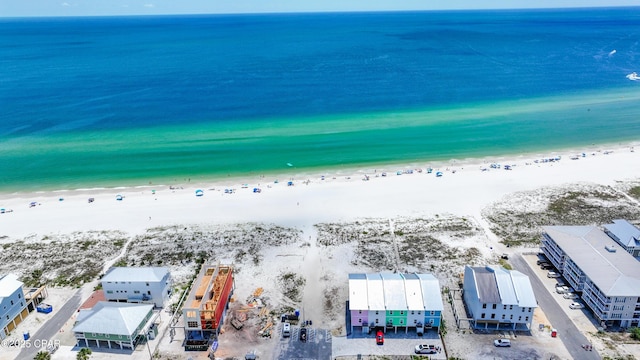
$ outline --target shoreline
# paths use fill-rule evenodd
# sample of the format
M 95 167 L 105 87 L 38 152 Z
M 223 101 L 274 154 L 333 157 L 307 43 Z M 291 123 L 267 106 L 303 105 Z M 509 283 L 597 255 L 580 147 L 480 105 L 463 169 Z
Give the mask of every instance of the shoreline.
M 55 188 L 27 191 L 8 191 L 0 189 L 0 196 L 17 197 L 57 193 L 74 195 L 84 193 L 100 194 L 107 192 L 132 192 L 140 189 L 149 190 L 173 187 L 178 188 L 205 188 L 213 186 L 239 186 L 243 184 L 257 184 L 276 180 L 283 181 L 294 178 L 299 182 L 301 178 L 340 177 L 346 177 L 372 175 L 372 171 L 386 172 L 393 176 L 397 170 L 402 170 L 450 167 L 460 168 L 507 161 L 534 160 L 558 155 L 563 158 L 577 154 L 586 153 L 590 154 L 606 151 L 616 151 L 638 147 L 640 152 L 640 140 L 636 141 L 604 143 L 580 148 L 572 147 L 556 149 L 543 152 L 539 151 L 508 153 L 497 155 L 489 155 L 477 157 L 455 158 L 443 160 L 424 160 L 402 161 L 338 167 L 310 168 L 305 171 L 294 172 L 295 166 L 291 167 L 292 171 L 276 171 L 251 175 L 247 174 L 229 176 L 225 178 L 212 176 L 207 179 L 198 179 L 191 182 L 191 178 L 173 182 L 167 181 L 155 184 L 120 184 L 112 186 L 92 186 L 73 188 Z M 4 206 L 0 201 L 0 207 Z
M 423 165 L 419 173 L 415 164 L 389 165 L 392 170 L 364 168 L 332 173 L 299 173 L 274 183 L 272 178 L 222 180 L 204 183 L 193 182 L 175 186 L 148 186 L 33 192 L 4 195 L 0 207 L 7 212 L 0 215 L 1 243 L 24 237 L 85 231 L 118 230 L 133 234 L 142 233 L 153 227 L 193 224 L 209 224 L 263 222 L 298 228 L 310 227 L 319 223 L 377 217 L 428 216 L 438 214 L 450 214 L 480 218 L 482 209 L 514 192 L 585 182 L 612 184 L 619 181 L 635 181 L 640 179 L 640 152 L 633 149 L 636 143 L 614 146 L 596 146 L 581 150 L 568 150 L 538 154 L 457 160 Z M 512 164 L 512 170 L 490 168 L 489 163 Z M 413 174 L 396 175 L 396 171 L 414 169 Z M 562 160 L 545 162 L 539 160 L 559 156 Z M 203 189 L 204 196 L 196 197 L 195 189 Z M 426 166 L 433 166 L 433 174 L 426 173 Z M 443 172 L 443 177 L 435 177 L 436 170 Z M 260 187 L 261 193 L 253 193 L 253 187 Z M 118 202 L 115 195 L 121 195 L 125 198 Z M 288 186 L 288 179 L 293 179 L 293 186 Z M 94 202 L 88 204 L 88 197 L 94 198 Z M 226 189 L 234 189 L 233 193 L 225 193 Z M 575 161 L 570 158 L 578 155 Z M 38 204 L 30 207 L 31 202 Z

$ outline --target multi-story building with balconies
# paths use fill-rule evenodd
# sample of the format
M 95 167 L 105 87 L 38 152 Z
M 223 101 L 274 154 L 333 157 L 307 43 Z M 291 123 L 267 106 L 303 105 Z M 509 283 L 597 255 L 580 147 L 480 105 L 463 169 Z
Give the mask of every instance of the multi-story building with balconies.
M 543 226 L 542 251 L 568 282 L 577 292 L 581 292 L 581 298 L 590 309 L 603 326 L 618 326 L 623 327 L 638 326 L 640 319 L 640 263 L 609 236 L 595 226 Z

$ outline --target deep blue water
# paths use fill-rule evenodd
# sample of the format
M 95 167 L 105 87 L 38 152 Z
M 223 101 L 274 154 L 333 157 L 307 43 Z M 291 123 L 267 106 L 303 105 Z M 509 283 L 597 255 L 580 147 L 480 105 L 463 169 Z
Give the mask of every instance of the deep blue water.
M 534 101 L 543 110 L 545 100 L 620 92 L 631 96 L 640 92 L 640 83 L 627 80 L 624 75 L 640 70 L 640 8 L 563 10 L 302 14 L 0 19 L 0 166 L 13 175 L 0 175 L 0 187 L 24 183 L 50 182 L 49 186 L 71 186 L 96 179 L 83 177 L 81 169 L 46 172 L 37 176 L 23 165 L 33 159 L 58 153 L 57 163 L 77 161 L 81 155 L 85 162 L 110 156 L 96 141 L 107 136 L 117 137 L 127 131 L 149 131 L 164 126 L 173 128 L 141 152 L 150 157 L 167 155 L 166 140 L 184 141 L 179 130 L 205 128 L 214 136 L 246 127 L 273 130 L 293 121 L 315 127 L 308 132 L 315 134 L 328 131 L 318 117 L 342 117 L 345 122 L 354 117 L 410 111 L 447 111 L 478 106 L 478 111 L 493 106 L 517 107 L 518 101 Z M 589 119 L 594 125 L 581 130 L 593 142 L 613 142 L 623 133 L 626 141 L 640 136 L 640 129 L 634 121 L 640 113 L 625 103 L 623 112 Z M 439 156 L 482 156 L 501 151 L 530 150 L 532 139 L 485 138 L 474 130 L 465 132 L 458 149 L 443 149 Z M 330 153 L 362 145 L 362 134 L 353 129 L 337 138 L 296 139 L 306 148 Z M 340 165 L 422 158 L 431 154 L 395 150 L 391 143 L 385 156 L 356 157 Z M 492 126 L 532 127 L 535 132 L 549 127 L 549 118 L 536 129 L 535 113 L 522 119 L 505 116 L 485 120 Z M 176 171 L 167 165 L 128 175 L 130 180 Z M 211 174 L 277 170 L 273 168 L 230 168 L 211 170 Z M 64 136 L 79 136 L 86 141 L 65 154 Z M 329 155 L 307 153 L 309 157 L 320 156 L 313 166 L 334 166 Z M 228 158 L 234 154 L 211 146 L 202 151 Z M 388 126 L 396 142 L 403 142 L 403 135 L 390 120 Z M 563 108 L 552 120 L 560 124 L 572 108 Z M 262 146 L 266 154 L 277 143 L 270 137 Z M 119 153 L 133 162 L 140 152 Z M 561 133 L 548 144 L 557 147 L 565 134 Z M 494 149 L 498 142 L 513 143 L 503 149 Z M 382 133 L 371 135 L 383 147 Z M 257 132 L 249 141 L 258 141 L 262 136 Z M 248 138 L 238 138 L 237 147 Z

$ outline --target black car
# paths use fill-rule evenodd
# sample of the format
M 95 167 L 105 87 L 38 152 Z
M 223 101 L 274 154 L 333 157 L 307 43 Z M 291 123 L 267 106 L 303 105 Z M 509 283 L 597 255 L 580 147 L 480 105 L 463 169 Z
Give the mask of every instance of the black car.
M 303 328 L 300 329 L 300 341 L 302 342 L 306 342 L 307 340 L 307 329 L 303 327 Z

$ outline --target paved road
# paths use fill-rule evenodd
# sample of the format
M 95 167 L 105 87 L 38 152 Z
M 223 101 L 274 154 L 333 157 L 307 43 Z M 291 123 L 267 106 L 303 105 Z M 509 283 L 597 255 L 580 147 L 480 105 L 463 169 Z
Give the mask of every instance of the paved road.
M 595 360 L 602 359 L 596 351 L 586 351 L 582 348 L 582 344 L 589 344 L 588 340 L 578 329 L 562 309 L 545 287 L 543 283 L 529 266 L 527 262 L 518 254 L 514 254 L 511 261 L 515 269 L 529 276 L 538 304 L 544 312 L 547 318 L 558 331 L 559 337 L 571 355 L 574 359 Z
M 41 343 L 45 343 L 52 339 L 77 310 L 81 304 L 81 289 L 79 289 L 61 308 L 52 312 L 52 318 L 47 321 L 36 333 L 31 335 L 31 344 Z M 36 353 L 43 349 L 32 347 L 28 348 L 24 348 L 16 358 L 17 360 L 26 359 L 33 359 Z

